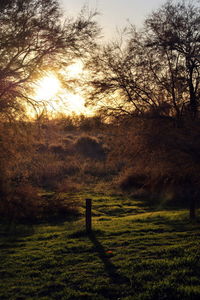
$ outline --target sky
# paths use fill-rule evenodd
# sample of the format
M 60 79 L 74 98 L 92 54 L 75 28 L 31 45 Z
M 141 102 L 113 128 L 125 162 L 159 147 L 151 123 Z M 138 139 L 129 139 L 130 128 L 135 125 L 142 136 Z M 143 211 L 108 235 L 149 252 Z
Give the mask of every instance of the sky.
M 68 15 L 76 17 L 80 11 L 83 6 L 86 5 L 92 10 L 96 9 L 100 14 L 97 19 L 100 25 L 103 29 L 104 38 L 107 40 L 114 38 L 117 33 L 117 29 L 119 30 L 126 26 L 129 22 L 137 26 L 138 28 L 141 27 L 145 17 L 149 15 L 152 11 L 152 10 L 156 9 L 166 2 L 166 0 L 60 0 L 62 6 Z

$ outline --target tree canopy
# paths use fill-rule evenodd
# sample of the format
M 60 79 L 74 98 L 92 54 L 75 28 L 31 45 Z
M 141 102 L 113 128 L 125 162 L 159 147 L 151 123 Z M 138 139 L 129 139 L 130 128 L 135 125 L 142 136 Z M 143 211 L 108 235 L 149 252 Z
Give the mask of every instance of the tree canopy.
M 11 1 L 1 1 L 0 14 L 0 112 L 1 118 L 11 119 L 16 117 L 24 111 L 24 103 L 28 103 L 34 106 L 38 104 L 31 98 L 31 84 L 45 72 L 59 68 L 64 65 L 69 65 L 74 57 L 80 57 L 93 43 L 94 37 L 98 34 L 99 28 L 93 20 L 93 15 L 89 13 L 87 17 L 82 13 L 75 19 L 70 18 L 66 19 L 63 17 L 57 0 L 15 0 Z
M 180 1 L 176 3 L 168 0 L 163 6 L 146 18 L 143 29 L 138 32 L 132 24 L 126 31 L 124 37 L 117 42 L 113 42 L 105 46 L 100 46 L 92 56 L 88 64 L 91 74 L 89 81 L 89 91 L 88 104 L 98 104 L 98 107 L 105 113 L 112 115 L 126 114 L 135 116 L 147 114 L 171 117 L 180 120 L 184 114 L 189 113 L 192 118 L 197 118 L 199 99 L 199 83 L 200 61 L 199 51 L 200 49 L 200 31 L 199 6 L 186 1 Z

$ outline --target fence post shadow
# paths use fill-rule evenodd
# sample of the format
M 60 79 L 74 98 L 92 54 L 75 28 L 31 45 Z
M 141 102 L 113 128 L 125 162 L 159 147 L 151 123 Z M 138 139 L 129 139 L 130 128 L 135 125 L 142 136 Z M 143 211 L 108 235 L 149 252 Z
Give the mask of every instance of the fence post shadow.
M 93 243 L 95 250 L 98 254 L 99 258 L 100 258 L 104 265 L 104 268 L 106 272 L 110 278 L 113 284 L 114 283 L 120 284 L 123 283 L 127 283 L 128 280 L 130 282 L 128 278 L 119 274 L 116 266 L 111 262 L 109 257 L 101 243 L 98 240 L 94 232 L 91 231 L 88 236 L 92 243 Z

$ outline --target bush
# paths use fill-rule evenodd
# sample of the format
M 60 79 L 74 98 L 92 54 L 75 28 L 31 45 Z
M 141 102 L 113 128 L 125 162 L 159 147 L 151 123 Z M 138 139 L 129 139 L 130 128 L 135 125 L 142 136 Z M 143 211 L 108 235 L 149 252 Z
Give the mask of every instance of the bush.
M 36 149 L 37 152 L 42 153 L 46 153 L 48 150 L 48 146 L 46 144 L 42 143 L 39 143 L 35 145 Z
M 56 193 L 46 194 L 42 196 L 38 188 L 34 187 L 29 184 L 25 184 L 14 188 L 9 193 L 5 194 L 0 203 L 0 215 L 3 220 L 9 223 L 14 222 L 20 221 L 31 222 L 38 220 L 42 220 L 47 219 L 64 217 L 66 218 L 70 215 L 76 215 L 79 213 L 79 209 L 80 205 L 79 200 L 71 197 L 68 197 L 60 191 Z M 68 191 L 75 191 L 75 189 L 71 190 L 68 187 Z
M 142 174 L 142 171 L 141 173 L 135 172 L 135 170 L 131 168 L 128 168 L 130 169 L 126 169 L 122 174 L 121 173 L 118 179 L 118 184 L 121 189 L 125 191 L 128 190 L 136 189 L 140 189 L 144 187 L 147 182 L 147 176 L 146 174 Z
M 63 172 L 64 176 L 72 176 L 77 174 L 80 173 L 81 170 L 79 162 L 76 158 L 72 157 L 72 159 L 64 163 L 63 168 Z
M 34 187 L 29 184 L 24 184 L 26 185 L 20 185 L 17 187 L 11 187 L 13 188 L 5 193 L 4 192 L 4 196 L 1 200 L 0 205 L 0 214 L 3 218 L 9 222 L 19 220 L 28 220 L 30 221 L 36 218 L 37 218 L 40 213 L 41 209 L 41 199 L 38 193 L 38 189 Z
M 74 145 L 74 149 L 75 149 L 77 153 L 81 154 L 82 156 L 97 160 L 101 160 L 101 161 L 106 159 L 106 153 L 105 149 L 102 145 L 96 138 L 88 136 L 82 136 L 78 138 Z
M 44 155 L 36 155 L 32 157 L 32 165 L 31 174 L 29 178 L 30 181 L 35 185 L 39 187 L 48 188 L 54 188 L 57 182 L 58 181 L 59 181 L 63 178 L 64 174 L 63 162 L 59 157 L 59 156 L 53 153 L 49 152 L 48 152 Z

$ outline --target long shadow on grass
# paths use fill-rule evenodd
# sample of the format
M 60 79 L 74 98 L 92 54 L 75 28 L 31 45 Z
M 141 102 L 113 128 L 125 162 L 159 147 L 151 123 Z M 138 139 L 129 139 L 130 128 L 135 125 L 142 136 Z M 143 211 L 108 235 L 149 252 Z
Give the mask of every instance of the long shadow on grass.
M 25 245 L 23 238 L 27 236 L 33 235 L 34 231 L 34 230 L 33 226 L 29 225 L 9 223 L 8 224 L 0 223 L 0 260 L 4 260 L 11 254 Z
M 97 253 L 102 262 L 103 262 L 105 270 L 108 275 L 113 283 L 120 284 L 130 282 L 128 278 L 119 274 L 117 270 L 117 267 L 110 261 L 110 257 L 108 256 L 112 253 L 106 253 L 106 251 L 102 245 L 98 240 L 94 232 L 89 233 L 89 237 L 94 246 Z

